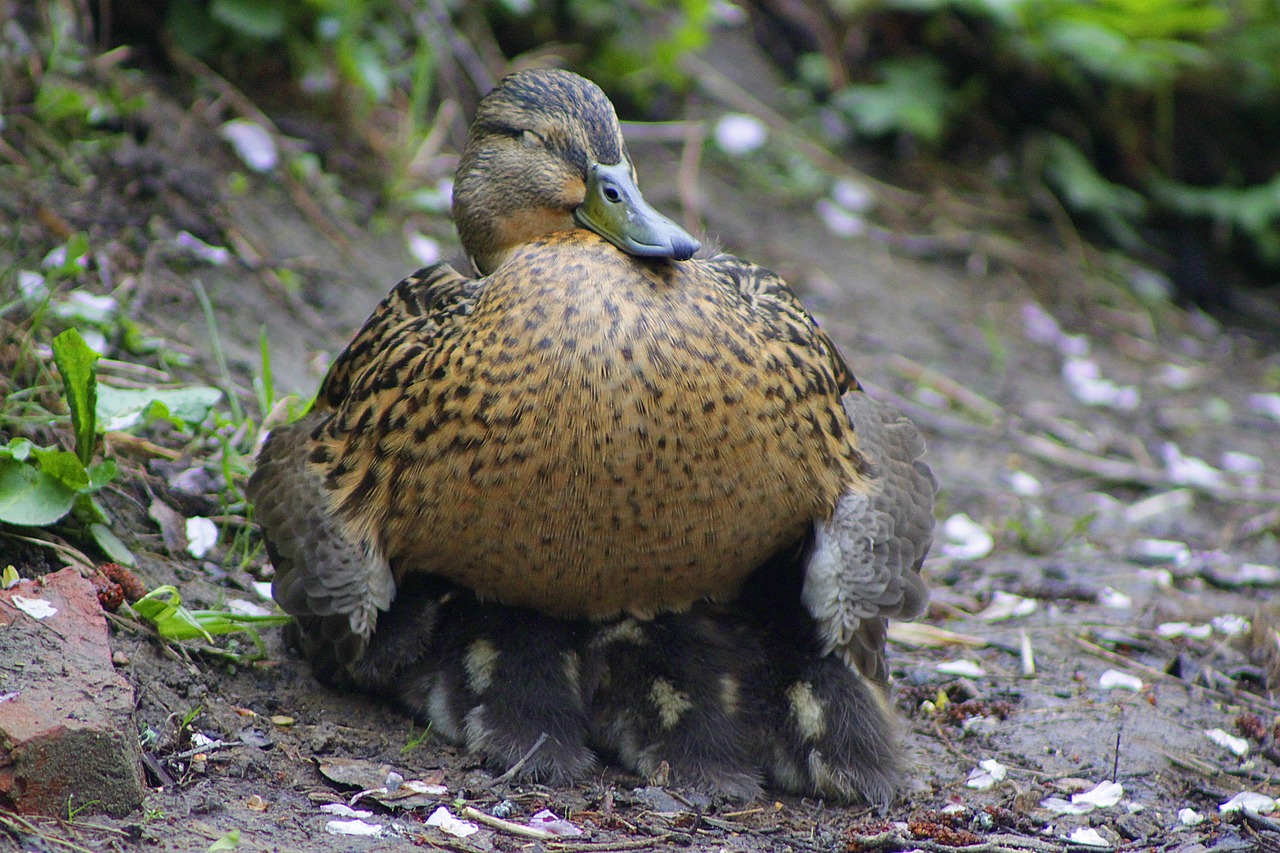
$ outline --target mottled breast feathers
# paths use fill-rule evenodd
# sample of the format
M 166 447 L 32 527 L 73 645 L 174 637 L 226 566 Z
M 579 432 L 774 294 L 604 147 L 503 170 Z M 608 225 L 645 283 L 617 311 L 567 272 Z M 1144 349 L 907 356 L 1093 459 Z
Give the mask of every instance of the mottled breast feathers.
M 376 543 L 397 576 L 421 571 L 450 578 L 489 599 L 574 617 L 675 610 L 702 598 L 730 598 L 745 575 L 780 548 L 803 537 L 811 520 L 829 515 L 838 496 L 866 472 L 837 399 L 853 382 L 836 350 L 782 281 L 768 271 L 728 256 L 679 264 L 633 258 L 579 229 L 532 242 L 484 280 L 467 280 L 440 264 L 408 279 L 393 290 L 334 366 L 321 392 L 310 462 L 324 479 L 333 513 L 346 520 L 354 538 Z

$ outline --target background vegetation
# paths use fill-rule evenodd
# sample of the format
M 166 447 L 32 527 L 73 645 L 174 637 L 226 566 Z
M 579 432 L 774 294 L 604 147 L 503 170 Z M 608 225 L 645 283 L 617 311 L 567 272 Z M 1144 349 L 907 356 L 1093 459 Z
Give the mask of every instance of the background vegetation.
M 424 135 L 442 101 L 461 97 L 464 110 L 501 69 L 503 57 L 554 52 L 622 98 L 637 117 L 673 117 L 696 81 L 685 58 L 710 44 L 720 21 L 746 14 L 760 39 L 792 81 L 787 118 L 836 153 L 864 150 L 876 139 L 890 164 L 942 162 L 960 165 L 989 178 L 991 191 L 1028 201 L 1051 222 L 1064 209 L 1093 237 L 1150 263 L 1167 274 L 1182 296 L 1211 307 L 1226 307 L 1240 284 L 1271 283 L 1280 269 L 1280 149 L 1273 129 L 1280 126 L 1280 5 L 1268 0 L 872 0 L 756 0 L 735 6 L 711 0 L 603 2 L 599 0 L 506 0 L 482 6 L 442 0 L 173 0 L 161 31 L 150 35 L 218 67 L 278 74 L 281 61 L 295 86 L 322 101 L 334 94 L 356 122 L 394 104 L 403 140 Z M 891 179 L 910 183 L 909 173 L 887 169 Z

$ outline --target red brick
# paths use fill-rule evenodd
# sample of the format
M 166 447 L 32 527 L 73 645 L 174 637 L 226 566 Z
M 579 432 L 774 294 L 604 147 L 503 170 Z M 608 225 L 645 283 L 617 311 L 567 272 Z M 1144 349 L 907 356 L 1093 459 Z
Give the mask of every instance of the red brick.
M 113 668 L 106 624 L 94 587 L 74 569 L 64 569 L 36 581 L 23 580 L 14 588 L 0 592 L 0 803 L 25 813 L 66 814 L 69 800 L 75 809 L 95 801 L 89 811 L 102 810 L 118 815 L 139 807 L 144 794 L 139 747 L 133 718 L 134 690 Z M 14 597 L 45 599 L 58 613 L 38 621 L 15 607 Z

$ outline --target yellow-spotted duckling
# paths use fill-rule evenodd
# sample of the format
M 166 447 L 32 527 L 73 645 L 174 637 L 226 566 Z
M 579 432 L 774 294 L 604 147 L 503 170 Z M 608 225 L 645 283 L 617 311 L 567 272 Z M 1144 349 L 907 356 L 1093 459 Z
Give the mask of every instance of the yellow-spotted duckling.
M 564 785 L 584 776 L 602 756 L 644 776 L 670 770 L 669 782 L 750 798 L 764 781 L 801 794 L 887 802 L 903 783 L 902 750 L 885 696 L 885 619 L 916 617 L 928 598 L 919 570 L 932 538 L 934 483 L 912 424 L 865 394 L 826 335 L 778 275 L 732 256 L 694 259 L 700 243 L 643 200 L 613 107 L 598 86 L 569 72 L 532 69 L 507 76 L 480 104 L 455 177 L 454 214 L 462 244 L 481 275 L 474 279 L 438 263 L 398 283 L 333 365 L 309 415 L 269 436 L 249 488 L 275 569 L 274 598 L 297 619 L 296 639 L 322 679 L 387 694 L 502 770 L 523 760 L 522 775 Z

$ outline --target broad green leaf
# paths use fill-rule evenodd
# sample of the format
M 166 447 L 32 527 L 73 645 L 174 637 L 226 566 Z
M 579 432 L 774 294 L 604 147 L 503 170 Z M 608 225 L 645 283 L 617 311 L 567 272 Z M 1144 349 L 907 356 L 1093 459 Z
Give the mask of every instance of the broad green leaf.
M 93 454 L 96 437 L 95 429 L 96 386 L 95 364 L 99 356 L 89 348 L 77 330 L 72 327 L 55 337 L 52 344 L 54 359 L 62 378 L 65 396 L 71 415 L 76 445 L 76 454 L 83 464 L 87 466 Z
M 206 386 L 197 386 L 175 389 L 121 389 L 103 385 L 98 390 L 97 419 L 103 430 L 125 430 L 152 422 L 160 418 L 175 420 L 178 426 L 200 424 L 223 395 L 220 390 Z
M 115 479 L 118 473 L 118 468 L 114 459 L 107 459 L 91 466 L 87 469 L 88 481 L 88 487 L 90 491 L 96 491 L 102 488 Z
M 106 526 L 102 524 L 91 524 L 89 530 L 99 547 L 109 559 L 126 567 L 136 567 L 136 558 L 123 542 Z
M 10 440 L 7 446 L 0 447 L 0 458 L 11 458 L 19 462 L 26 461 L 35 447 L 35 445 L 27 439 L 19 437 L 15 437 Z
M 56 478 L 28 464 L 10 459 L 0 458 L 0 521 L 21 526 L 45 526 L 55 523 L 69 512 L 78 493 L 69 488 Z

